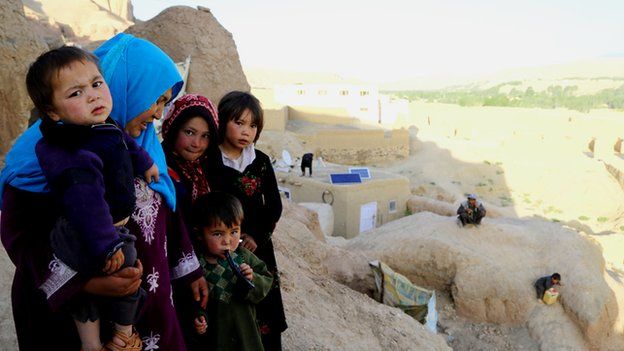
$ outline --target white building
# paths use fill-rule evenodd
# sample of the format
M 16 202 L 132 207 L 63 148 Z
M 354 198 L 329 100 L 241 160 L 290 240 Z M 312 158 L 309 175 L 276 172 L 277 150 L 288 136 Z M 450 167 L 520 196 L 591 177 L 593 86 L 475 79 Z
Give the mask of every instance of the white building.
M 291 85 L 279 85 L 275 87 L 275 100 L 281 104 L 294 107 L 311 107 L 333 109 L 343 109 L 348 116 L 357 118 L 363 122 L 372 123 L 380 123 L 379 93 L 377 87 L 366 85 L 338 84 L 295 84 Z
M 349 117 L 355 118 L 364 123 L 391 125 L 397 120 L 398 114 L 408 114 L 408 105 L 406 100 L 392 98 L 381 94 L 376 86 L 372 85 L 340 84 L 293 84 L 289 85 L 276 85 L 275 90 L 275 99 L 277 103 L 294 108 L 314 108 L 317 113 L 324 111 L 334 116 Z

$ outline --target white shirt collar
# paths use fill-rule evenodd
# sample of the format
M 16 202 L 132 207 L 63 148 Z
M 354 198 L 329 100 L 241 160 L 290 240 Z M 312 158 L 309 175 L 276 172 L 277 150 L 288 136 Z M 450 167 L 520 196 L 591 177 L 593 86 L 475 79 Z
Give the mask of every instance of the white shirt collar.
M 236 159 L 232 159 L 226 155 L 221 148 L 222 160 L 224 165 L 228 167 L 232 168 L 242 173 L 256 158 L 255 148 L 253 144 L 251 144 L 244 148 L 240 156 Z

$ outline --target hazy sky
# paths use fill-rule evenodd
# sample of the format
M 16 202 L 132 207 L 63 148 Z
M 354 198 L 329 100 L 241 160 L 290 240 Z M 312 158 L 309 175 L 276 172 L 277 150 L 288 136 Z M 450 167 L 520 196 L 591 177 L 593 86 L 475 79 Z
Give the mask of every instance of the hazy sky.
M 319 0 L 312 1 L 230 0 L 132 0 L 135 16 L 143 20 L 149 19 L 167 7 L 175 5 L 201 5 L 209 8 L 223 26 L 234 35 L 243 66 L 248 67 L 280 68 L 289 70 L 327 72 L 381 81 L 428 75 L 453 76 L 467 76 L 493 72 L 512 67 L 543 65 L 611 55 L 624 55 L 624 0 L 387 0 L 383 1 Z

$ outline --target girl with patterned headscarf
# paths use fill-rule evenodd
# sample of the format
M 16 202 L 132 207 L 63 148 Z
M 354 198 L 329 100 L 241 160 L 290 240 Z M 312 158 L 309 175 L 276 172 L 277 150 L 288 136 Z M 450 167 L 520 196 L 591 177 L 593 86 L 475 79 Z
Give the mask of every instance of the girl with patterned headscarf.
M 181 97 L 173 104 L 163 122 L 162 129 L 163 140 L 162 144 L 169 169 L 169 174 L 176 185 L 176 190 L 178 205 L 182 207 L 182 213 L 190 214 L 190 206 L 198 197 L 209 192 L 210 188 L 206 176 L 208 170 L 203 167 L 209 150 L 214 150 L 218 144 L 217 138 L 218 124 L 217 108 L 207 97 L 195 94 L 188 94 Z
M 184 215 L 185 223 L 191 223 L 192 206 L 198 198 L 210 192 L 210 187 L 206 177 L 210 169 L 204 167 L 207 154 L 217 147 L 218 116 L 216 107 L 210 100 L 203 96 L 195 94 L 187 94 L 176 100 L 169 110 L 162 124 L 163 147 L 169 169 L 169 174 L 175 185 L 178 210 Z M 197 305 L 189 303 L 188 290 L 183 289 L 174 284 L 174 301 L 183 332 L 186 337 L 188 349 L 202 349 L 201 344 L 197 344 L 197 340 L 193 323 L 193 318 L 188 317 L 197 314 Z

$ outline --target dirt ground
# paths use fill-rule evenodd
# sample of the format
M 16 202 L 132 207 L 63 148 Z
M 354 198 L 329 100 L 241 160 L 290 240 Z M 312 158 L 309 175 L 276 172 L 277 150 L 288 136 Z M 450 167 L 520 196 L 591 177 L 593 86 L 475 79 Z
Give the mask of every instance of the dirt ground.
M 520 351 L 539 350 L 539 344 L 530 337 L 527 327 L 508 327 L 494 324 L 480 323 L 476 323 L 457 315 L 451 298 L 448 294 L 438 293 L 436 297 L 437 298 L 439 318 L 438 329 L 439 333 L 445 337 L 449 345 L 456 351 L 486 351 L 490 350 L 509 351 Z

